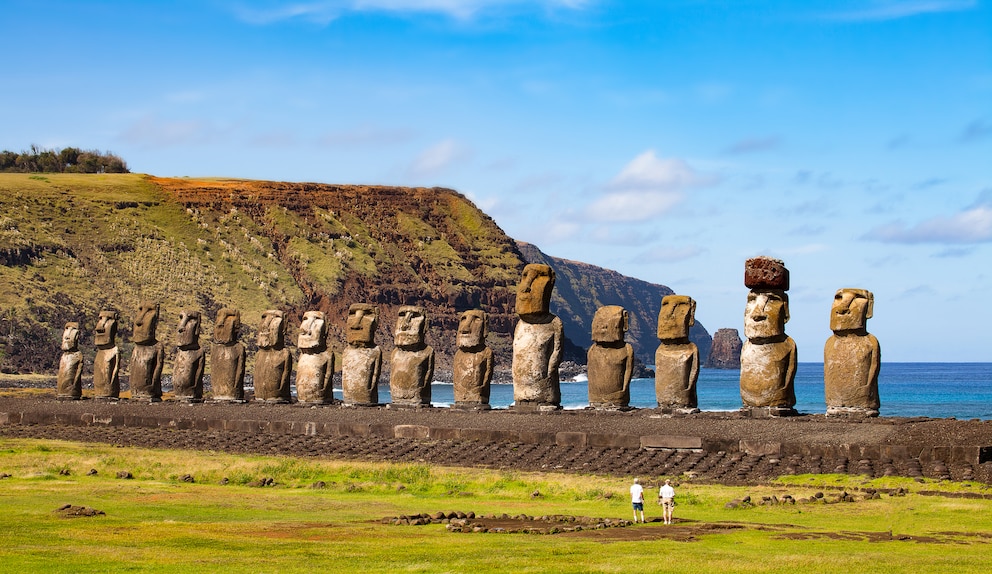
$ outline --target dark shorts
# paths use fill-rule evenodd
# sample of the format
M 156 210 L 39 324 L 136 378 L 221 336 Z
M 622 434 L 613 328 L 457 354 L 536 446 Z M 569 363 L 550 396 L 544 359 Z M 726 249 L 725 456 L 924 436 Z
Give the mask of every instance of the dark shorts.
M 633 502 L 632 505 L 634 510 L 637 511 L 643 511 L 643 502 Z

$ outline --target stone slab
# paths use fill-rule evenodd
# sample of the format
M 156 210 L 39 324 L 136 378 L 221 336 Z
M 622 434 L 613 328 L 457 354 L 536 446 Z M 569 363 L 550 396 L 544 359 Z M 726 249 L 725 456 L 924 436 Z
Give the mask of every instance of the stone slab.
M 704 440 L 700 437 L 671 435 L 648 435 L 640 437 L 640 448 L 649 449 L 702 449 Z

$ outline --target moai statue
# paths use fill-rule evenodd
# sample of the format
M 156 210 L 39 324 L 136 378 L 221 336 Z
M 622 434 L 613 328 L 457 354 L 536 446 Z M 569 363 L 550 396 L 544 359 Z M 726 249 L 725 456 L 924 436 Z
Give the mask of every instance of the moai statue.
M 327 348 L 327 337 L 326 314 L 320 311 L 306 311 L 299 330 L 297 345 L 300 351 L 298 362 L 296 379 L 297 397 L 300 403 L 315 404 L 330 404 L 334 403 L 332 380 L 334 372 L 335 360 L 333 350 Z
M 94 397 L 100 399 L 118 399 L 120 392 L 119 372 L 120 364 L 119 350 L 116 344 L 116 340 L 119 316 L 117 311 L 105 310 L 100 312 L 94 332 L 94 343 L 97 349 L 93 369 Z
M 346 326 L 346 336 L 347 346 L 342 353 L 342 387 L 343 401 L 345 405 L 372 406 L 378 404 L 378 385 L 382 361 L 382 351 L 375 343 L 374 338 L 378 325 L 378 308 L 370 304 L 357 303 L 350 305 Z
M 457 350 L 454 357 L 453 366 L 454 408 L 489 410 L 490 388 L 493 372 L 493 351 L 486 344 L 488 316 L 483 310 L 468 310 L 461 314 L 456 336 Z
M 292 366 L 292 355 L 285 345 L 285 336 L 286 328 L 283 311 L 278 310 L 268 310 L 263 312 L 257 338 L 258 351 L 256 355 L 253 378 L 255 394 L 255 399 L 273 403 L 288 403 L 292 401 L 290 382 Z
M 197 311 L 182 311 L 180 317 L 177 332 L 177 338 L 178 344 L 172 377 L 174 394 L 177 399 L 187 402 L 203 402 L 203 382 L 206 360 L 206 354 L 199 342 L 201 326 L 201 314 Z
M 789 274 L 782 261 L 765 256 L 747 260 L 745 267 L 745 284 L 750 290 L 745 311 L 744 326 L 746 341 L 743 346 L 741 356 L 740 388 L 744 409 L 753 414 L 766 414 L 772 416 L 782 416 L 795 414 L 794 406 L 796 402 L 794 384 L 797 362 L 797 350 L 794 340 L 785 334 L 785 324 L 789 319 L 788 298 Z
M 630 400 L 630 383 L 633 369 L 634 355 L 632 346 L 624 341 L 624 335 L 629 327 L 629 314 L 623 307 L 613 305 L 600 307 L 594 315 L 592 326 L 592 338 L 593 344 L 587 352 L 588 391 L 590 406 L 597 409 L 615 410 L 628 408 Z
M 212 397 L 213 401 L 232 402 L 245 402 L 244 387 L 246 356 L 246 348 L 238 341 L 241 324 L 240 313 L 237 309 L 223 308 L 218 311 L 215 322 L 210 361 Z
M 392 404 L 403 406 L 430 406 L 431 396 L 431 385 L 433 378 L 435 363 L 435 356 L 433 348 L 426 344 L 427 317 L 423 308 L 416 306 L 401 306 L 398 311 L 398 318 L 394 332 L 394 348 L 390 357 L 390 391 Z
M 164 345 L 156 339 L 156 331 L 159 315 L 159 303 L 146 301 L 141 303 L 133 323 L 132 341 L 134 346 L 129 364 L 129 375 L 131 398 L 158 402 L 162 400 L 162 389 L 161 380 L 165 354 Z
M 64 327 L 61 342 L 62 353 L 60 359 L 57 377 L 57 398 L 61 400 L 77 400 L 82 398 L 82 380 L 83 361 L 82 352 L 78 349 L 79 329 L 79 322 L 67 322 Z
M 551 267 L 543 264 L 527 264 L 524 269 L 516 294 L 516 310 L 519 318 L 514 331 L 512 367 L 515 409 L 559 410 L 561 399 L 559 372 L 564 334 L 561 320 L 550 312 L 550 301 L 555 280 L 555 273 Z
M 866 321 L 873 316 L 873 293 L 863 289 L 839 289 L 835 294 L 830 317 L 830 327 L 834 334 L 826 342 L 824 350 L 824 374 L 827 415 L 845 415 L 878 416 L 880 404 L 878 389 L 878 378 L 880 367 L 880 348 L 878 340 L 866 330 Z
M 699 371 L 699 355 L 697 345 L 689 340 L 689 331 L 694 322 L 696 303 L 692 298 L 682 295 L 670 295 L 663 297 L 659 315 L 657 335 L 660 341 L 655 357 L 655 387 L 658 406 L 666 411 L 689 414 L 699 411 L 696 387 Z

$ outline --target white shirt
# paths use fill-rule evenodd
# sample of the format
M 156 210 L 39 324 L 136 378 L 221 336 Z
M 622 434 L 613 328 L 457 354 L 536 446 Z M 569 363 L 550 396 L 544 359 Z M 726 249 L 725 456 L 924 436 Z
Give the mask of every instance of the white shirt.
M 659 495 L 662 498 L 674 498 L 675 494 L 674 488 L 666 483 L 660 488 Z
M 631 497 L 633 503 L 643 503 L 643 489 L 642 485 L 638 484 L 633 484 L 630 488 Z

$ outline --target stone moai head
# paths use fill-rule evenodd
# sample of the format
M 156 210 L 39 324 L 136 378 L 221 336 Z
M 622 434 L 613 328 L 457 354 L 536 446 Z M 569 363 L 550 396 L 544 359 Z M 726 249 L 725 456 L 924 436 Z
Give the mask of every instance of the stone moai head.
M 236 309 L 226 308 L 222 308 L 217 313 L 214 329 L 214 334 L 213 338 L 215 343 L 227 345 L 237 342 L 241 325 L 241 320 L 240 311 Z
M 346 325 L 346 339 L 348 344 L 358 346 L 374 346 L 374 337 L 378 324 L 378 308 L 372 305 L 360 303 L 350 305 Z
M 688 339 L 690 329 L 694 324 L 694 315 L 696 308 L 696 303 L 691 297 L 682 295 L 670 295 L 663 297 L 658 319 L 657 334 L 658 340 Z
M 398 318 L 394 332 L 394 345 L 401 347 L 416 347 L 424 344 L 427 325 L 427 317 L 423 308 L 418 306 L 401 306 L 398 311 Z
M 155 342 L 156 331 L 159 315 L 159 303 L 150 301 L 143 301 L 140 304 L 133 323 L 132 341 L 136 344 L 149 344 Z
M 539 317 L 550 313 L 550 302 L 555 281 L 555 273 L 550 266 L 541 264 L 529 264 L 525 267 L 516 292 L 516 313 L 522 317 Z
M 285 343 L 285 328 L 284 313 L 280 310 L 267 310 L 262 313 L 261 322 L 259 326 L 257 338 L 257 344 L 259 348 L 270 348 L 281 349 Z
M 467 350 L 482 347 L 485 343 L 485 339 L 487 332 L 487 326 L 488 320 L 487 315 L 484 311 L 476 309 L 463 312 L 460 316 L 457 332 L 457 345 L 460 349 Z
M 73 352 L 78 350 L 79 330 L 79 322 L 67 322 L 64 327 L 61 342 L 61 350 L 68 352 Z
M 119 316 L 117 311 L 108 310 L 100 311 L 94 333 L 94 343 L 97 347 L 104 348 L 112 347 L 116 344 L 116 340 Z
M 325 347 L 327 331 L 325 313 L 311 310 L 304 313 L 303 320 L 300 326 L 298 337 L 297 346 L 300 350 L 307 349 L 321 349 Z
M 836 292 L 831 309 L 830 322 L 830 327 L 833 332 L 857 331 L 866 329 L 867 320 L 873 316 L 873 292 L 864 289 L 842 288 Z
M 629 327 L 629 314 L 623 307 L 614 305 L 600 307 L 595 313 L 592 324 L 592 340 L 596 343 L 616 343 L 624 341 L 624 335 Z
M 185 310 L 180 313 L 180 317 L 177 329 L 177 342 L 179 347 L 186 348 L 192 348 L 198 346 L 200 334 L 201 313 L 198 311 Z
M 747 339 L 780 337 L 785 334 L 785 324 L 789 319 L 788 296 L 783 290 L 752 290 L 748 295 L 745 313 L 744 331 Z

